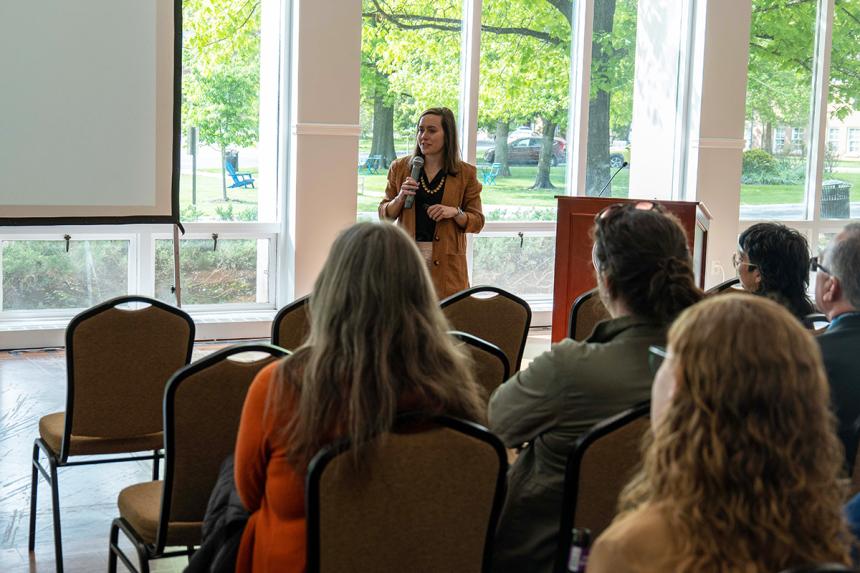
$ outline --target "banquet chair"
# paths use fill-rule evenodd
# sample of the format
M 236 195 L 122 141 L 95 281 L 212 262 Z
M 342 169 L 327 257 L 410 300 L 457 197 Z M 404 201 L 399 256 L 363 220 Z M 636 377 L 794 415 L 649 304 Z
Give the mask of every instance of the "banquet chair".
M 271 338 L 272 344 L 294 352 L 305 340 L 310 330 L 310 318 L 308 311 L 309 296 L 304 296 L 287 305 L 278 311 L 273 320 Z
M 306 478 L 307 544 L 307 573 L 332 573 L 368 571 L 408 571 L 412 573 L 426 573 L 442 571 L 489 571 L 495 529 L 504 499 L 507 463 L 504 447 L 497 438 L 481 426 L 453 418 L 441 417 L 416 424 L 411 430 L 386 433 L 372 443 L 366 471 L 356 471 L 348 454 L 349 442 L 344 440 L 323 448 L 310 463 Z
M 190 316 L 181 310 L 154 299 L 141 296 L 121 296 L 97 305 L 77 315 L 70 321 L 65 334 L 67 381 L 65 410 L 44 416 L 39 421 L 39 435 L 33 445 L 28 547 L 31 552 L 35 549 L 37 498 L 39 474 L 49 483 L 51 494 L 56 571 L 63 572 L 63 564 L 58 475 L 58 468 L 93 464 L 145 460 L 153 461 L 153 479 L 157 479 L 163 441 L 161 407 L 165 384 L 174 372 L 190 362 L 196 328 Z M 131 310 L 119 306 L 138 302 L 149 306 Z M 47 468 L 40 462 L 41 453 L 47 458 Z M 145 455 L 129 455 L 135 452 L 152 452 Z
M 489 286 L 476 286 L 457 293 L 441 301 L 440 305 L 453 330 L 469 333 L 498 346 L 505 353 L 512 373 L 519 371 L 532 315 L 529 305 L 522 299 L 500 288 Z
M 468 350 L 474 363 L 475 379 L 484 390 L 488 399 L 496 388 L 506 381 L 510 375 L 510 370 L 507 358 L 499 347 L 475 336 L 460 331 L 449 331 L 449 334 L 466 344 Z
M 618 498 L 622 490 L 632 477 L 641 460 L 641 445 L 643 437 L 650 428 L 649 413 L 651 404 L 647 402 L 629 409 L 599 423 L 578 439 L 567 460 L 558 542 L 554 572 L 566 573 L 568 560 L 574 529 L 589 529 L 593 540 L 609 525 L 616 515 Z
M 209 498 L 223 460 L 234 451 L 242 409 L 247 391 L 258 371 L 289 353 L 271 344 L 250 343 L 231 346 L 209 355 L 180 370 L 168 382 L 163 399 L 165 468 L 163 480 L 143 482 L 124 488 L 118 495 L 119 517 L 113 520 L 110 531 L 108 571 L 116 573 L 118 558 L 132 571 L 149 572 L 149 561 L 160 558 L 192 554 L 194 546 L 200 543 L 204 516 Z M 119 546 L 119 531 L 123 532 L 135 548 L 140 566 L 139 571 Z M 251 362 L 235 360 L 235 356 L 249 353 L 264 354 Z M 180 550 L 167 550 L 175 546 L 182 546 Z

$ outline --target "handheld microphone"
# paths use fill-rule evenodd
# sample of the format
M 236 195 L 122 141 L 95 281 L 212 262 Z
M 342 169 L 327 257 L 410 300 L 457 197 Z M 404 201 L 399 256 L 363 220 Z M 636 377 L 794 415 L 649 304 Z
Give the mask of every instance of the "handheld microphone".
M 628 161 L 624 161 L 622 165 L 615 171 L 607 182 L 598 194 L 597 197 L 601 197 L 606 190 L 609 186 L 616 175 L 623 169 L 629 165 Z
M 411 176 L 415 181 L 418 181 L 420 174 L 425 162 L 422 156 L 416 156 L 412 158 L 411 163 L 412 167 Z M 409 209 L 413 207 L 415 196 L 413 195 L 408 195 L 405 199 L 404 208 Z

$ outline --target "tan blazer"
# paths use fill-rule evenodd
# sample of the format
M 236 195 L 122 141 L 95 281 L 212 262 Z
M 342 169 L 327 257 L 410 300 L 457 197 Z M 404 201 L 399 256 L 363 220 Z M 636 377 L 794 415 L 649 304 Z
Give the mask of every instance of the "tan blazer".
M 466 240 L 465 233 L 478 233 L 484 225 L 480 194 L 483 186 L 478 182 L 476 167 L 463 162 L 457 175 L 447 175 L 441 204 L 461 208 L 467 216 L 466 228 L 462 228 L 452 219 L 446 219 L 436 223 L 432 255 L 431 275 L 437 295 L 442 299 L 469 287 L 466 256 Z M 412 155 L 400 158 L 390 165 L 385 196 L 378 207 L 379 217 L 384 220 L 389 219 L 385 212 L 387 206 L 398 194 L 402 183 L 411 173 L 410 162 Z M 415 209 L 403 208 L 396 221 L 410 236 L 415 237 Z

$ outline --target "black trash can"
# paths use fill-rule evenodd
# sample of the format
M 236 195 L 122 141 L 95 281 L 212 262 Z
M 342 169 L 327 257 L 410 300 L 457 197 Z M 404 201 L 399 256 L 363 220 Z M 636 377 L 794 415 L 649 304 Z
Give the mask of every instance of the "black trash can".
M 238 171 L 238 151 L 234 150 L 229 150 L 225 152 L 225 162 L 229 164 L 233 167 L 234 171 Z
M 830 179 L 822 182 L 821 212 L 820 214 L 822 219 L 846 219 L 850 218 L 850 192 L 851 184 L 843 180 Z

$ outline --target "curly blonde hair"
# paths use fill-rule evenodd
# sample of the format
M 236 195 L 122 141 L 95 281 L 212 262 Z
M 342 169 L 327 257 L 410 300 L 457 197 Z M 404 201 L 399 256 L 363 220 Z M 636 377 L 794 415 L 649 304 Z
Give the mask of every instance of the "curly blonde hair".
M 685 311 L 670 329 L 668 340 L 676 384 L 674 394 L 663 418 L 657 421 L 651 444 L 646 444 L 643 468 L 621 495 L 621 510 L 628 511 L 644 504 L 661 506 L 676 541 L 677 571 L 712 572 L 743 569 L 751 564 L 759 571 L 776 571 L 803 563 L 835 561 L 849 563 L 849 535 L 841 513 L 846 487 L 839 479 L 843 455 L 834 431 L 835 420 L 829 409 L 829 389 L 816 341 L 786 310 L 770 300 L 728 294 L 701 302 Z

